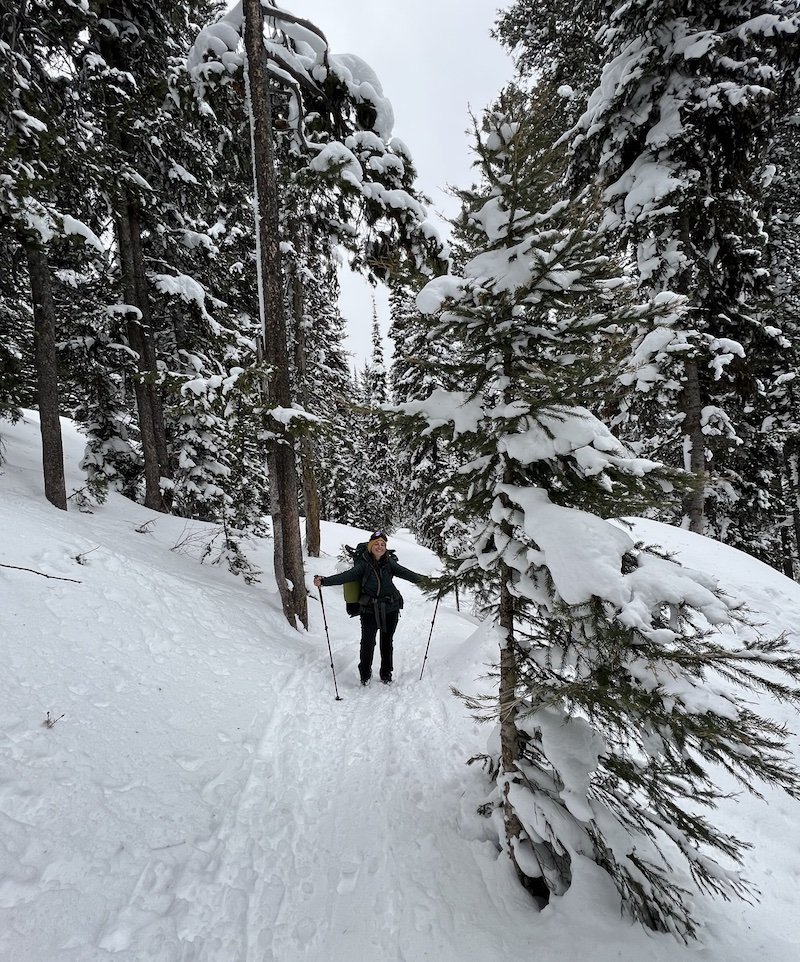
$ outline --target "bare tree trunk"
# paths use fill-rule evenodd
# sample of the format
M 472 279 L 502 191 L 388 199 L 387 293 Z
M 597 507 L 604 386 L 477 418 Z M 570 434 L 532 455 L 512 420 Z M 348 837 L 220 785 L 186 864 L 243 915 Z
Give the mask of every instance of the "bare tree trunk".
M 705 510 L 705 492 L 706 472 L 705 437 L 702 431 L 702 402 L 699 378 L 699 370 L 695 360 L 686 361 L 686 382 L 683 392 L 684 419 L 683 428 L 687 470 L 694 476 L 694 486 L 687 498 L 685 510 L 689 520 L 689 529 L 693 532 L 700 534 L 704 532 Z
M 319 558 L 321 549 L 321 511 L 316 476 L 314 468 L 316 461 L 316 450 L 313 440 L 308 437 L 303 437 L 300 443 L 300 456 L 302 472 L 304 505 L 305 511 L 306 549 L 309 557 Z
M 151 309 L 141 242 L 141 228 L 140 209 L 137 203 L 128 203 L 132 263 L 137 300 L 135 302 L 141 313 L 142 346 L 144 353 L 144 363 L 149 373 L 146 383 L 150 406 L 154 440 L 161 477 L 170 478 L 171 474 L 167 449 L 163 412 L 163 396 L 160 388 L 157 355 Z
M 265 359 L 268 367 L 267 395 L 269 408 L 291 408 L 288 349 L 284 314 L 277 189 L 273 143 L 272 109 L 269 94 L 267 60 L 263 39 L 264 19 L 260 0 L 244 0 L 245 27 L 244 35 L 247 58 L 246 75 L 250 118 L 256 205 L 256 231 Z M 297 619 L 307 628 L 308 617 L 299 512 L 299 489 L 294 448 L 291 437 L 274 417 L 268 416 L 268 429 L 275 439 L 270 441 L 269 461 L 276 576 L 284 612 L 289 623 L 296 627 Z
M 151 388 L 158 372 L 153 368 L 154 354 L 150 329 L 141 306 L 141 286 L 137 281 L 137 243 L 133 239 L 134 224 L 138 224 L 138 220 L 131 216 L 131 204 L 124 198 L 117 213 L 116 226 L 124 297 L 129 308 L 127 315 L 127 335 L 131 349 L 136 353 L 139 375 L 134 384 L 144 464 L 145 490 L 145 506 L 153 510 L 164 512 L 166 508 L 161 488 L 162 467 L 155 425 L 159 416 L 154 411 L 155 396 Z M 147 305 L 146 294 L 143 302 Z
M 40 244 L 28 238 L 24 238 L 23 243 L 27 258 L 33 307 L 35 358 L 37 379 L 45 497 L 57 508 L 67 511 L 67 503 L 61 430 L 59 416 L 59 389 L 56 346 L 56 312 L 50 284 L 49 264 L 47 254 Z
M 115 194 L 114 203 L 115 226 L 119 253 L 121 278 L 126 304 L 135 309 L 126 315 L 127 335 L 131 349 L 137 354 L 138 377 L 134 386 L 144 464 L 145 506 L 160 512 L 169 511 L 171 498 L 161 490 L 161 479 L 171 477 L 163 418 L 163 397 L 160 389 L 157 356 L 141 238 L 141 208 L 133 193 L 123 185 Z M 139 147 L 126 124 L 124 104 L 112 90 L 107 113 L 109 143 L 124 157 L 134 158 Z M 119 44 L 109 36 L 100 34 L 100 46 L 104 59 L 116 69 L 127 72 L 131 67 Z M 103 3 L 97 14 L 101 18 L 112 10 L 112 3 Z
M 792 563 L 793 572 L 800 562 L 800 458 L 798 454 L 796 441 L 784 443 L 784 459 L 789 495 L 787 500 L 791 508 L 794 539 Z
M 314 441 L 310 436 L 304 435 L 300 442 L 300 458 L 305 516 L 306 550 L 309 557 L 319 558 L 321 544 L 320 499 L 315 471 L 316 461 L 316 453 Z M 295 327 L 295 346 L 297 377 L 301 393 L 300 400 L 304 408 L 308 409 L 309 402 L 304 293 L 303 282 L 298 270 L 295 269 L 292 280 L 292 299 Z M 300 240 L 296 239 L 295 249 L 300 250 Z

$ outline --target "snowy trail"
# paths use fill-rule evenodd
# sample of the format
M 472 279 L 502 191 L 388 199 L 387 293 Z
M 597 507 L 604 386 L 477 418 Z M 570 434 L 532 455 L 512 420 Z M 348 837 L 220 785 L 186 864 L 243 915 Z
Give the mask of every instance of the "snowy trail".
M 178 549 L 210 537 L 211 526 L 160 516 L 116 496 L 92 515 L 56 512 L 43 502 L 32 421 L 7 432 L 8 459 L 0 471 L 0 604 L 0 647 L 4 686 L 0 707 L 0 962 L 498 962 L 502 960 L 654 962 L 795 962 L 800 953 L 796 898 L 800 867 L 795 840 L 800 804 L 768 789 L 765 802 L 740 795 L 719 808 L 721 825 L 756 844 L 745 867 L 764 895 L 756 905 L 703 902 L 704 940 L 688 947 L 649 933 L 620 916 L 618 895 L 600 869 L 587 861 L 575 863 L 571 890 L 538 914 L 496 847 L 495 824 L 477 813 L 489 786 L 466 759 L 485 750 L 489 729 L 478 726 L 449 686 L 476 693 L 492 687 L 479 679 L 496 655 L 495 639 L 446 602 L 441 605 L 424 679 L 418 680 L 434 606 L 410 585 L 396 638 L 394 686 L 358 684 L 358 621 L 347 619 L 340 594 L 325 596 L 341 702 L 336 701 L 319 605 L 311 601 L 311 630 L 299 633 L 287 627 L 271 579 L 250 586 Z M 747 598 L 775 634 L 800 625 L 800 588 L 759 563 L 696 535 L 639 521 L 645 539 L 673 544 L 696 566 L 716 572 Z M 324 525 L 326 557 L 308 561 L 308 577 L 332 571 L 341 543 L 354 543 L 361 533 L 337 524 Z M 437 560 L 400 531 L 395 541 L 401 558 L 412 570 L 430 571 Z M 73 472 L 81 450 L 81 439 L 69 428 L 66 449 Z M 266 573 L 271 565 L 269 542 L 254 546 L 254 561 Z M 771 705 L 776 718 L 798 731 L 796 714 Z
M 309 634 L 287 628 L 274 593 L 229 578 L 172 549 L 184 536 L 184 521 L 158 517 L 120 498 L 92 517 L 56 514 L 36 500 L 28 506 L 36 526 L 5 541 L 3 559 L 75 581 L 46 581 L 27 573 L 1 574 L 14 598 L 2 613 L 10 699 L 0 709 L 0 824 L 0 961 L 5 962 L 314 962 L 463 960 L 477 939 L 474 920 L 492 900 L 482 874 L 497 864 L 496 850 L 475 810 L 478 798 L 464 798 L 464 761 L 478 743 L 464 742 L 464 709 L 449 692 L 453 665 L 444 665 L 474 628 L 453 615 L 435 639 L 424 681 L 417 681 L 434 607 L 410 586 L 396 641 L 395 686 L 359 686 L 357 672 L 359 622 L 346 617 L 339 596 L 329 595 L 328 614 L 341 701 L 336 702 L 320 610 L 314 600 Z M 10 519 L 25 505 L 28 480 L 13 475 L 2 506 Z M 426 552 L 410 543 L 403 549 L 411 564 L 432 564 Z M 50 732 L 40 726 L 46 709 L 62 718 Z M 498 946 L 497 934 L 486 930 L 486 949 Z
M 434 683 L 418 682 L 416 652 L 398 643 L 396 685 L 360 687 L 356 679 L 357 621 L 343 628 L 344 640 L 335 654 L 341 702 L 334 701 L 331 675 L 318 650 L 280 681 L 281 707 L 269 718 L 247 772 L 238 772 L 242 786 L 214 837 L 205 842 L 210 857 L 199 873 L 193 864 L 177 885 L 177 897 L 186 904 L 178 929 L 187 962 L 218 962 L 230 958 L 246 962 L 286 962 L 290 960 L 345 962 L 357 958 L 406 961 L 456 956 L 453 945 L 455 918 L 442 893 L 453 890 L 465 868 L 480 876 L 467 845 L 467 864 L 439 852 L 440 877 L 430 875 L 431 852 L 457 828 L 445 782 L 459 785 L 458 770 L 463 768 L 463 749 L 445 750 L 449 716 Z M 422 608 L 404 621 L 405 635 L 420 636 L 430 612 Z M 465 842 L 453 836 L 454 850 Z

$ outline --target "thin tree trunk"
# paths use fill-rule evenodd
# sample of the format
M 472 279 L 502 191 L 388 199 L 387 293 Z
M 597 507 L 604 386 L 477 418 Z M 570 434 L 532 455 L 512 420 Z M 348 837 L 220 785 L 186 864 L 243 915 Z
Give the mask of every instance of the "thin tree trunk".
M 509 797 L 510 784 L 522 781 L 518 766 L 520 755 L 520 733 L 516 724 L 518 712 L 517 701 L 519 672 L 514 634 L 514 600 L 508 586 L 511 571 L 501 564 L 502 580 L 500 595 L 499 623 L 505 640 L 501 651 L 499 701 L 500 713 L 501 769 L 506 778 L 506 788 L 504 802 L 504 821 L 508 850 L 522 885 L 535 897 L 546 899 L 552 894 L 563 895 L 572 881 L 569 860 L 567 856 L 557 856 L 550 844 L 528 837 Z M 520 862 L 517 853 L 518 847 L 530 844 L 542 873 L 541 877 L 531 877 Z
M 499 696 L 501 753 L 503 770 L 507 772 L 515 771 L 519 755 L 519 735 L 516 725 L 518 671 L 514 641 L 514 629 L 513 598 L 507 585 L 508 572 L 502 564 L 502 582 L 500 590 L 499 624 L 503 633 L 504 641 L 501 651 Z
M 263 39 L 264 19 L 260 0 L 244 0 L 243 9 L 245 16 L 246 81 L 251 128 L 252 154 L 255 184 L 256 228 L 259 276 L 259 294 L 262 316 L 264 349 L 268 372 L 267 391 L 269 408 L 291 408 L 287 338 L 284 314 L 277 189 L 273 143 L 272 109 L 269 94 L 267 60 Z M 299 488 L 294 448 L 291 437 L 276 419 L 268 415 L 268 430 L 275 438 L 269 442 L 270 487 L 275 543 L 275 572 L 284 612 L 289 623 L 296 627 L 298 619 L 307 628 L 308 617 L 299 512 Z
M 316 558 L 320 557 L 321 543 L 321 510 L 316 477 L 314 467 L 316 460 L 316 453 L 315 446 L 311 438 L 305 436 L 300 443 L 300 456 L 302 472 L 305 515 L 306 547 L 308 556 Z
M 316 558 L 320 556 L 321 539 L 320 502 L 319 493 L 315 471 L 316 463 L 316 451 L 313 439 L 306 434 L 300 440 L 300 458 L 305 519 L 306 549 L 308 556 Z M 295 269 L 292 280 L 292 300 L 295 325 L 295 346 L 297 377 L 301 393 L 300 402 L 307 411 L 309 404 L 304 294 L 303 283 L 299 271 Z M 300 239 L 295 238 L 295 249 L 300 250 Z
M 699 534 L 703 534 L 705 517 L 705 492 L 706 472 L 705 439 L 702 429 L 702 402 L 699 377 L 699 371 L 696 361 L 692 360 L 686 362 L 686 381 L 683 391 L 684 420 L 683 425 L 685 460 L 685 466 L 694 478 L 694 486 L 687 498 L 685 511 L 689 521 L 689 530 Z
M 56 312 L 50 284 L 49 264 L 47 254 L 39 244 L 26 237 L 23 242 L 27 258 L 34 317 L 34 337 L 39 409 L 45 496 L 57 508 L 67 511 L 67 502 L 61 430 L 59 415 L 59 389 L 56 344 Z
M 144 464 L 145 506 L 160 512 L 168 512 L 171 498 L 162 491 L 161 479 L 171 477 L 167 452 L 157 358 L 141 238 L 140 204 L 129 190 L 123 186 L 115 193 L 115 225 L 119 251 L 121 278 L 126 304 L 135 309 L 127 313 L 126 322 L 129 345 L 137 355 L 138 376 L 134 386 Z M 111 145 L 124 157 L 135 158 L 138 146 L 125 124 L 124 104 L 117 98 L 112 88 L 107 116 L 108 134 Z M 100 46 L 104 59 L 117 70 L 128 71 L 131 67 L 118 42 L 107 35 L 101 35 Z M 101 4 L 97 15 L 101 18 L 111 11 L 112 4 Z
M 150 404 L 154 441 L 156 449 L 161 477 L 171 478 L 163 413 L 163 397 L 160 386 L 154 330 L 141 241 L 141 226 L 140 209 L 138 204 L 129 202 L 128 207 L 133 271 L 137 299 L 135 303 L 141 313 L 141 327 L 145 366 L 149 373 L 146 382 L 146 386 Z M 167 502 L 172 499 L 164 498 Z
M 788 501 L 791 509 L 794 537 L 793 570 L 800 570 L 800 467 L 798 453 L 795 447 L 796 442 L 787 442 L 784 446 L 784 459 L 789 495 Z
M 153 410 L 153 393 L 148 382 L 153 381 L 157 375 L 147 359 L 152 359 L 152 347 L 148 345 L 149 333 L 145 328 L 144 316 L 140 306 L 140 290 L 137 279 L 135 244 L 132 237 L 131 206 L 124 198 L 117 213 L 116 226 L 124 297 L 129 308 L 127 315 L 127 335 L 131 349 L 136 353 L 139 375 L 134 384 L 144 465 L 145 491 L 145 507 L 161 512 L 166 510 L 161 488 L 161 465 L 155 427 L 156 416 Z

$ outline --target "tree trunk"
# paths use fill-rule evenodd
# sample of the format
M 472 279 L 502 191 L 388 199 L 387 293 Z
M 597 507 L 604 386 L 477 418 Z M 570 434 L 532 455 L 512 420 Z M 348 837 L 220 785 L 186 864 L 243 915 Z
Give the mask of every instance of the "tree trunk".
M 38 402 L 42 443 L 42 459 L 45 496 L 57 508 L 67 511 L 67 502 L 61 430 L 59 415 L 59 389 L 56 347 L 56 312 L 51 290 L 48 257 L 41 245 L 28 238 L 24 238 L 23 243 L 27 259 L 33 307 L 35 356 L 38 392 Z
M 499 624 L 504 636 L 504 642 L 501 652 L 499 698 L 501 752 L 503 771 L 508 772 L 515 770 L 519 755 L 518 732 L 516 727 L 518 670 L 516 660 L 516 651 L 514 643 L 514 626 L 513 599 L 507 584 L 508 571 L 501 564 L 502 578 L 500 593 Z
M 321 515 L 320 502 L 314 466 L 316 462 L 316 450 L 312 438 L 304 437 L 300 443 L 300 456 L 302 472 L 305 515 L 306 545 L 306 550 L 309 557 L 319 558 L 321 549 Z
M 161 477 L 171 478 L 163 413 L 163 397 L 160 386 L 156 347 L 148 287 L 141 241 L 141 227 L 140 208 L 138 203 L 128 203 L 132 261 L 137 299 L 135 303 L 142 315 L 141 322 L 142 342 L 145 366 L 149 373 L 146 382 L 146 386 L 149 399 L 154 439 Z
M 689 530 L 699 534 L 704 533 L 705 509 L 706 459 L 705 454 L 705 437 L 702 431 L 702 403 L 698 367 L 696 361 L 690 359 L 686 364 L 686 383 L 683 390 L 683 401 L 684 419 L 683 426 L 685 461 L 685 468 L 692 474 L 694 482 L 693 489 L 686 499 L 685 510 L 689 523 Z
M 137 280 L 137 264 L 140 260 L 140 248 L 138 239 L 134 242 L 133 235 L 138 228 L 138 216 L 132 213 L 133 205 L 124 197 L 117 212 L 116 227 L 124 298 L 129 309 L 127 315 L 127 334 L 130 347 L 137 355 L 137 366 L 139 374 L 134 384 L 144 464 L 145 490 L 145 507 L 164 513 L 166 509 L 161 488 L 162 467 L 155 425 L 161 416 L 154 411 L 154 405 L 158 402 L 152 388 L 158 373 L 154 366 L 154 348 L 152 340 L 147 297 L 141 298 L 141 285 Z M 142 302 L 146 309 L 142 310 Z
M 306 433 L 300 441 L 300 458 L 305 519 L 306 550 L 309 557 L 319 558 L 321 544 L 320 499 L 315 471 L 316 461 L 315 443 Z M 292 298 L 295 327 L 295 346 L 297 377 L 301 393 L 300 401 L 307 411 L 309 405 L 304 294 L 303 283 L 299 271 L 295 269 L 292 280 Z M 296 238 L 295 249 L 300 250 L 300 240 Z
M 788 500 L 792 516 L 794 539 L 792 565 L 793 570 L 800 570 L 800 461 L 795 442 L 786 442 L 784 446 L 784 459 L 789 495 Z
M 141 207 L 135 196 L 123 184 L 113 195 L 115 227 L 119 252 L 121 279 L 126 304 L 133 309 L 126 316 L 127 334 L 130 348 L 137 354 L 138 377 L 134 386 L 144 464 L 145 506 L 160 512 L 169 511 L 171 498 L 162 491 L 161 478 L 171 478 L 163 416 L 163 399 L 159 383 L 157 356 L 141 238 Z M 112 85 L 107 114 L 108 134 L 111 145 L 135 166 L 135 157 L 139 148 L 126 119 L 126 104 L 117 96 Z M 131 65 L 117 40 L 102 33 L 99 41 L 102 54 L 107 63 L 121 71 L 130 71 Z M 107 3 L 100 6 L 98 17 L 113 16 L 112 5 Z
M 517 653 L 514 636 L 514 601 L 508 586 L 511 571 L 501 564 L 502 580 L 500 592 L 499 623 L 504 636 L 504 642 L 501 652 L 499 701 L 500 713 L 501 769 L 507 781 L 504 803 L 504 821 L 508 851 L 522 885 L 536 898 L 547 900 L 551 894 L 562 895 L 571 884 L 571 872 L 568 857 L 557 855 L 548 843 L 528 836 L 508 796 L 509 783 L 522 780 L 518 765 L 520 754 L 520 733 L 516 726 L 518 674 Z M 518 846 L 530 845 L 542 873 L 541 877 L 531 877 L 524 869 L 517 857 Z
M 252 154 L 255 186 L 256 232 L 259 278 L 259 298 L 262 315 L 264 353 L 267 366 L 267 386 L 268 408 L 291 408 L 287 339 L 284 314 L 277 189 L 273 143 L 272 111 L 269 93 L 267 59 L 263 40 L 264 18 L 260 0 L 244 0 L 243 9 L 245 17 L 246 83 L 251 130 Z M 308 617 L 299 512 L 299 489 L 294 447 L 290 435 L 268 411 L 268 431 L 274 438 L 269 441 L 270 497 L 273 513 L 276 578 L 285 616 L 295 628 L 298 620 L 307 628 Z

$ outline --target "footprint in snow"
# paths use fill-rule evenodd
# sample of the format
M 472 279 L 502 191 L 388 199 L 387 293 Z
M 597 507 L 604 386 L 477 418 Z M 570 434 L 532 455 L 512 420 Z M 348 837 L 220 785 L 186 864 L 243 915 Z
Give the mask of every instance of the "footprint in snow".
M 347 862 L 341 867 L 340 879 L 337 886 L 337 893 L 342 894 L 349 893 L 353 891 L 355 887 L 360 867 L 358 863 Z

